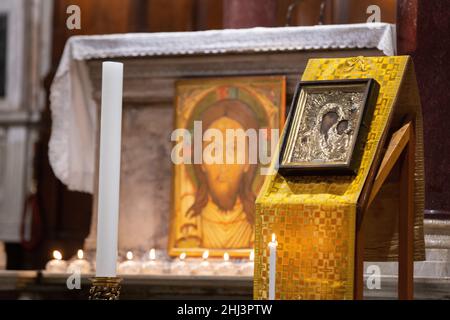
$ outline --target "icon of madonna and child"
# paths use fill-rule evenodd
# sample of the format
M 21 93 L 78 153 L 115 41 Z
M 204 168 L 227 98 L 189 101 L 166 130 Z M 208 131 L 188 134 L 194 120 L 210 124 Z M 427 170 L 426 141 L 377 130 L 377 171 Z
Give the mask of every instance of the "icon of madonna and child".
M 173 171 L 173 209 L 170 221 L 169 252 L 172 256 L 185 252 L 191 256 L 200 256 L 205 250 L 209 250 L 210 256 L 221 256 L 225 252 L 235 257 L 246 257 L 254 245 L 255 201 L 265 177 L 263 168 L 269 168 L 272 154 L 278 140 L 280 128 L 284 121 L 285 78 L 280 76 L 267 76 L 265 77 L 250 77 L 182 80 L 176 84 L 175 130 L 184 134 L 171 138 L 175 145 L 172 151 Z M 239 144 L 239 134 L 230 133 L 245 133 Z M 212 159 L 206 159 L 209 154 Z

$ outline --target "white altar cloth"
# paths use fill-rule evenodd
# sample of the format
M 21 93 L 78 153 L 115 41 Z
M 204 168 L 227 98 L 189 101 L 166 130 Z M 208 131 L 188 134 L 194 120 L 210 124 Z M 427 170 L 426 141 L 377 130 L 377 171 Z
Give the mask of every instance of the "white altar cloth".
M 74 36 L 67 41 L 59 66 L 51 87 L 52 132 L 49 144 L 49 156 L 51 165 L 57 177 L 72 190 L 93 193 L 94 178 L 97 119 L 97 113 L 92 95 L 92 89 L 85 62 L 90 59 L 105 59 L 129 57 L 211 54 L 243 52 L 292 51 L 331 49 L 377 48 L 386 55 L 395 55 L 396 51 L 395 25 L 383 23 L 366 23 L 368 24 L 332 25 L 302 27 L 264 28 L 216 30 L 193 32 L 123 34 L 92 36 Z

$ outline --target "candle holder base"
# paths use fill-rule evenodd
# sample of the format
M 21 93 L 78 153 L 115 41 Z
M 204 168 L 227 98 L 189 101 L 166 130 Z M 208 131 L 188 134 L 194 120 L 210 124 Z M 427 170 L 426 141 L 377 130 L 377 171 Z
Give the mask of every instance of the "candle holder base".
M 96 277 L 91 279 L 91 287 L 89 293 L 89 300 L 119 300 L 121 285 L 122 278 L 116 277 Z

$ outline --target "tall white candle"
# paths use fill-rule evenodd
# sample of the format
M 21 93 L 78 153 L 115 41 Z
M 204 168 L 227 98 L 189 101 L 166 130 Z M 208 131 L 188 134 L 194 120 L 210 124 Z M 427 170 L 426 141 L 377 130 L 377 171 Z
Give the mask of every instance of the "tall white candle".
M 272 240 L 269 244 L 270 255 L 269 258 L 269 300 L 275 300 L 275 292 L 276 272 L 276 265 L 277 247 L 278 243 L 277 243 L 275 234 L 272 234 Z
M 123 80 L 123 63 L 103 62 L 102 85 L 101 115 L 100 140 L 99 179 L 98 204 L 97 248 L 96 259 L 96 277 L 115 277 L 116 275 L 119 204 L 120 170 L 121 142 L 122 102 Z

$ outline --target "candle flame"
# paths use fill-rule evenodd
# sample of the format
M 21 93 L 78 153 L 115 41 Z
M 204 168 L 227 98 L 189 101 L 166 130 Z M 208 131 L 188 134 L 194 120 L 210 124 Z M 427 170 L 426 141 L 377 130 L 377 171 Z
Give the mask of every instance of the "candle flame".
M 276 236 L 274 232 L 272 235 L 272 242 L 276 242 Z
M 184 260 L 186 257 L 186 253 L 184 252 L 180 254 L 179 258 L 180 260 Z
M 151 260 L 155 260 L 156 258 L 156 250 L 153 248 L 152 248 L 149 253 L 149 259 Z
M 229 258 L 230 258 L 228 253 L 226 252 L 225 251 L 223 258 L 225 259 L 223 260 L 227 262 L 228 260 L 229 262 Z
M 84 253 L 82 249 L 79 249 L 77 252 L 77 256 L 79 260 L 80 258 L 80 260 L 84 258 Z
M 58 260 L 62 260 L 62 255 L 60 251 L 56 250 L 55 251 L 54 249 L 53 254 L 54 259 Z
M 204 260 L 208 259 L 209 255 L 209 250 L 205 250 L 202 255 L 202 257 Z
M 133 253 L 130 251 L 129 250 L 126 254 L 127 261 L 128 260 L 133 260 Z
M 255 261 L 254 260 L 255 255 L 254 250 L 251 250 L 249 257 L 250 262 L 251 261 Z

